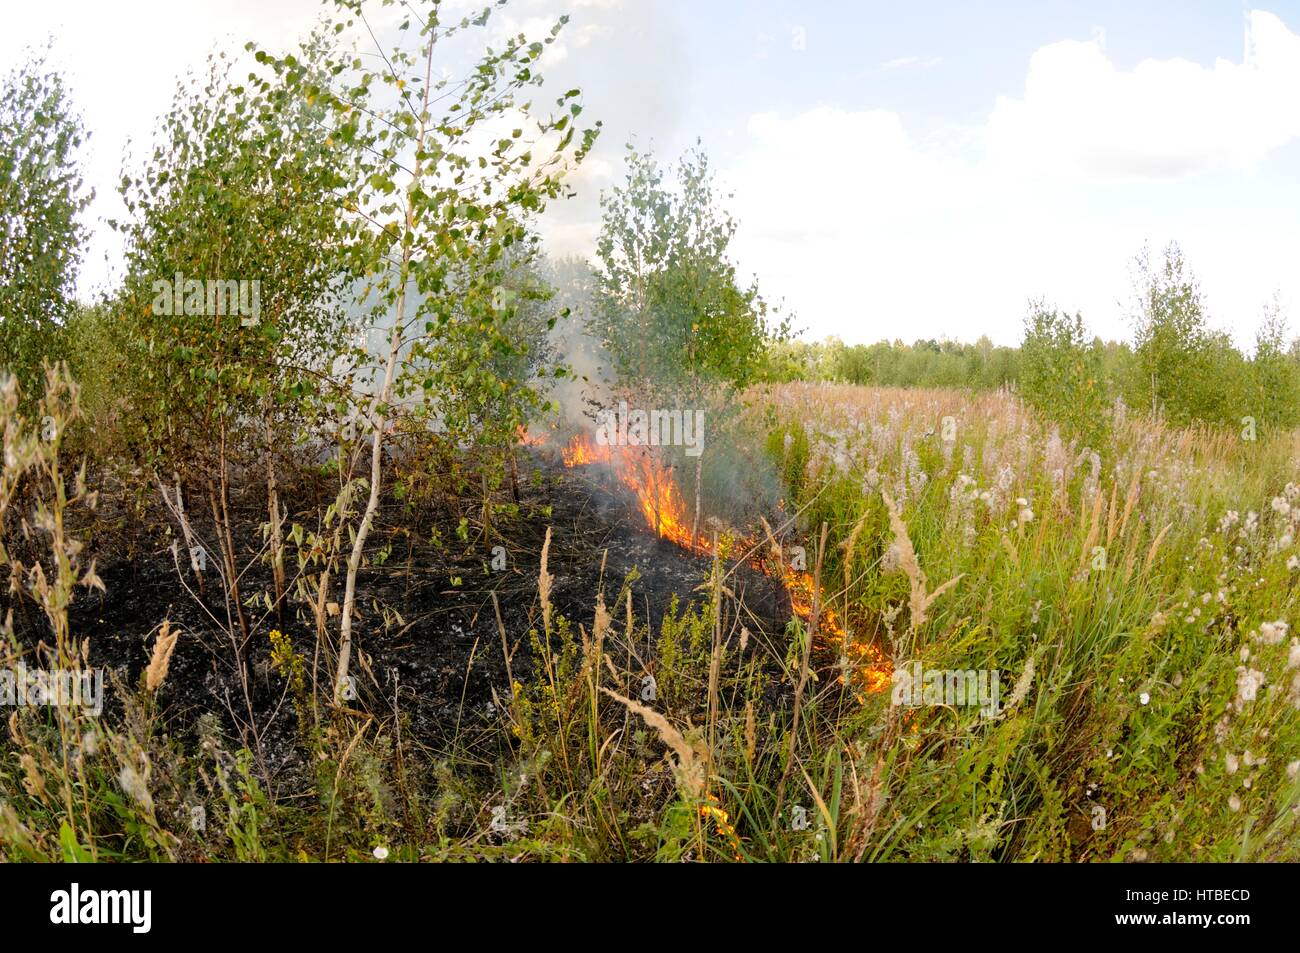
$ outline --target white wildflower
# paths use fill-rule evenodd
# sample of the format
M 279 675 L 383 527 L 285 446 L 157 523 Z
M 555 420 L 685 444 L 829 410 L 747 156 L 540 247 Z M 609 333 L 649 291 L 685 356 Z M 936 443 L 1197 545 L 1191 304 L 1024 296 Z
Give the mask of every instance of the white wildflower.
M 1274 645 L 1281 643 L 1286 637 L 1288 629 L 1287 623 L 1283 621 L 1261 623 L 1259 631 L 1259 640 L 1265 644 Z
M 1251 702 L 1255 700 L 1259 689 L 1265 682 L 1264 674 L 1256 669 L 1248 669 L 1243 666 L 1238 668 L 1237 688 L 1238 692 L 1238 702 Z
M 147 810 L 153 810 L 153 802 L 144 777 L 133 767 L 129 765 L 124 765 L 119 773 L 118 780 L 123 791 L 135 802 Z

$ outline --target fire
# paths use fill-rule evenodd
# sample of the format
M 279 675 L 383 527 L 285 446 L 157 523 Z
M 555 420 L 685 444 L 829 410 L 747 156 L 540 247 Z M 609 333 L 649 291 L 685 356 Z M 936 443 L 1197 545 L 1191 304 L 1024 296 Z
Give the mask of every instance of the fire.
M 601 447 L 593 443 L 583 434 L 578 434 L 570 440 L 568 444 L 561 452 L 564 465 L 570 468 L 576 466 L 597 463 L 611 463 L 611 448 L 607 446 Z
M 670 466 L 666 466 L 649 451 L 624 453 L 625 465 L 618 470 L 619 478 L 636 496 L 647 525 L 661 538 L 667 539 L 681 547 L 695 552 L 706 553 L 711 550 L 706 540 L 693 540 L 693 526 Z
M 517 442 L 526 446 L 538 447 L 542 446 L 548 442 L 548 438 L 547 434 L 531 433 L 524 427 L 520 425 L 516 427 L 516 434 Z
M 663 538 L 691 552 L 709 555 L 713 547 L 707 539 L 693 539 L 693 524 L 671 466 L 664 463 L 647 448 L 600 446 L 581 433 L 572 438 L 560 453 L 565 467 L 602 463 L 611 465 L 616 476 L 634 495 L 648 528 Z M 851 637 L 823 596 L 819 611 L 818 632 L 848 660 L 851 674 L 841 678 L 859 691 L 876 692 L 889 688 L 893 665 L 880 649 L 867 640 L 856 640 Z M 816 588 L 812 574 L 783 567 L 782 576 L 795 614 L 807 624 L 811 619 Z M 768 571 L 760 559 L 756 564 Z
M 831 647 L 839 651 L 849 663 L 849 675 L 840 677 L 842 681 L 861 691 L 872 693 L 888 689 L 892 678 L 892 664 L 879 647 L 866 640 L 855 640 L 841 623 L 835 611 L 825 603 L 824 594 L 819 610 L 818 630 L 826 638 Z M 811 619 L 816 588 L 812 574 L 787 568 L 784 572 L 784 580 L 794 613 L 807 624 Z
M 706 539 L 692 540 L 694 528 L 671 466 L 664 463 L 647 448 L 603 446 L 593 443 L 586 434 L 578 434 L 560 451 L 564 465 L 570 467 L 599 463 L 610 464 L 620 482 L 633 493 L 646 524 L 658 536 L 688 550 L 702 554 L 711 552 L 711 546 Z

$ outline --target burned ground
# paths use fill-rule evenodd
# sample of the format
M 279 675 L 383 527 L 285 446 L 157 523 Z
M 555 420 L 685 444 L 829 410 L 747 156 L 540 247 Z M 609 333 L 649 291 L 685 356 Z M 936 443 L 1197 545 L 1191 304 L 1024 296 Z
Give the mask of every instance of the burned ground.
M 501 638 L 504 627 L 515 681 L 532 676 L 532 636 L 541 626 L 537 579 L 547 527 L 552 534 L 548 557 L 554 611 L 571 621 L 571 639 L 589 632 L 598 594 L 602 594 L 615 618 L 608 650 L 625 672 L 655 672 L 655 638 L 666 615 L 699 599 L 711 570 L 711 557 L 693 554 L 649 532 L 624 491 L 600 466 L 566 469 L 545 452 L 531 452 L 521 472 L 516 516 L 498 523 L 489 546 L 475 527 L 459 538 L 456 508 L 415 514 L 393 498 L 386 499 L 359 578 L 355 625 L 357 708 L 400 717 L 408 740 L 433 752 L 471 745 L 475 732 L 496 722 L 511 691 Z M 241 580 L 251 632 L 245 652 L 250 692 L 246 703 L 220 581 L 209 571 L 202 594 L 182 550 L 172 553 L 178 533 L 156 496 L 134 512 L 106 497 L 86 530 L 105 590 L 79 590 L 69 613 L 72 634 L 90 641 L 89 665 L 107 671 L 106 717 L 121 717 L 120 697 L 140 682 L 163 620 L 182 633 L 157 699 L 173 735 L 191 735 L 200 715 L 214 713 L 227 732 L 259 752 L 274 787 L 294 789 L 307 779 L 286 682 L 273 671 L 269 631 L 281 629 L 309 663 L 314 697 L 327 695 L 333 660 L 320 655 L 308 607 L 289 599 L 278 622 L 261 600 L 273 585 L 258 520 L 258 486 L 233 495 Z M 728 619 L 748 629 L 746 656 L 762 655 L 767 665 L 782 654 L 779 639 L 792 609 L 780 583 L 740 557 L 727 561 Z M 29 600 L 13 600 L 15 631 L 27 651 L 50 637 L 43 616 Z M 627 643 L 624 616 L 629 587 L 636 624 L 633 644 Z M 790 686 L 777 678 L 769 701 L 778 707 Z M 211 522 L 191 513 L 196 532 L 211 539 Z M 297 487 L 298 493 L 323 492 L 320 488 Z M 491 595 L 501 606 L 499 627 Z

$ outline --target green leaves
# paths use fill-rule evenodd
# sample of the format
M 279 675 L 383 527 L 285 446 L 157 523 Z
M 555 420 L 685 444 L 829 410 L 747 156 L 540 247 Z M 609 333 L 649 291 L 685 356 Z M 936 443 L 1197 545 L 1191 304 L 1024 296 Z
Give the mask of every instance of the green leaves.
M 185 467 L 200 466 L 213 448 L 212 433 L 238 430 L 266 400 L 290 418 L 318 412 L 324 368 L 332 368 L 349 334 L 340 296 L 355 241 L 344 203 L 338 201 L 339 184 L 354 181 L 359 158 L 346 142 L 327 143 L 332 132 L 321 125 L 331 108 L 308 90 L 320 90 L 325 72 L 319 49 L 305 46 L 301 56 L 286 58 L 294 73 L 253 75 L 246 84 L 225 85 L 217 68 L 206 86 L 182 88 L 161 124 L 160 139 L 180 144 L 177 150 L 158 150 L 139 176 L 123 176 L 123 191 L 135 218 L 128 228 L 128 277 L 113 307 L 121 317 L 111 325 L 131 371 L 119 385 L 137 409 L 129 423 L 149 445 L 163 449 Z M 254 59 L 263 66 L 281 65 L 261 50 Z M 174 298 L 185 307 L 156 307 Z M 172 290 L 158 298 L 158 282 Z
M 1040 303 L 1033 306 L 1025 324 L 1025 335 L 1021 350 L 1021 390 L 1026 400 L 1060 425 L 1067 436 L 1081 438 L 1089 448 L 1099 451 L 1105 449 L 1109 423 L 1109 401 L 1100 341 L 1089 337 L 1080 315 L 1071 316 L 1049 309 Z
M 59 833 L 60 847 L 64 863 L 93 863 L 95 859 L 91 852 L 80 844 L 75 833 L 65 820 L 60 824 Z
M 0 229 L 0 367 L 15 373 L 27 406 L 40 391 L 43 378 L 42 359 L 58 360 L 64 355 L 59 330 L 73 312 L 73 286 L 80 259 L 84 231 L 79 218 L 94 194 L 84 190 L 74 156 L 84 137 L 82 125 L 71 109 L 61 75 L 45 69 L 44 59 L 38 55 L 10 73 L 0 86 L 0 208 L 4 227 Z
M 328 86 L 344 89 L 349 112 L 335 116 L 328 135 L 333 142 L 355 140 L 360 175 L 344 186 L 349 206 L 360 216 L 357 238 L 368 250 L 366 317 L 393 347 L 393 393 L 418 404 L 409 410 L 437 418 L 441 439 L 458 446 L 503 447 L 513 444 L 513 427 L 541 402 L 528 383 L 540 370 L 543 349 L 532 347 L 545 335 L 551 315 L 544 313 L 544 296 L 523 293 L 536 281 L 530 270 L 536 247 L 528 238 L 530 217 L 561 193 L 559 176 L 579 159 L 570 135 L 538 157 L 518 143 L 541 140 L 548 124 L 529 118 L 516 93 L 540 79 L 532 68 L 563 22 L 544 40 L 530 42 L 521 35 L 497 53 L 488 48 L 459 83 L 447 78 L 435 85 L 442 93 L 423 102 L 429 42 L 486 20 L 469 20 L 421 34 L 425 45 L 420 51 L 385 51 L 373 61 L 357 59 Z M 497 127 L 509 117 L 508 136 Z M 496 133 L 482 145 L 486 130 Z
M 1300 404 L 1300 362 L 1280 360 L 1282 326 L 1268 327 L 1278 315 L 1266 316 L 1264 345 L 1249 362 L 1236 348 L 1227 334 L 1211 330 L 1199 285 L 1177 244 L 1170 244 L 1156 261 L 1145 248 L 1136 258 L 1136 332 L 1135 365 L 1126 385 L 1126 396 L 1131 406 L 1180 424 L 1201 421 L 1238 428 L 1244 415 L 1274 424 L 1297 420 Z
M 629 150 L 627 180 L 602 198 L 603 222 L 597 245 L 599 260 L 595 314 L 589 323 L 592 334 L 606 344 L 622 386 L 643 392 L 657 390 L 679 396 L 696 395 L 713 386 L 743 387 L 759 373 L 769 337 L 784 334 L 784 325 L 769 326 L 766 307 L 755 287 L 741 288 L 727 254 L 736 223 L 718 206 L 707 158 L 698 146 L 676 166 L 676 188 L 665 187 L 662 173 L 652 157 Z

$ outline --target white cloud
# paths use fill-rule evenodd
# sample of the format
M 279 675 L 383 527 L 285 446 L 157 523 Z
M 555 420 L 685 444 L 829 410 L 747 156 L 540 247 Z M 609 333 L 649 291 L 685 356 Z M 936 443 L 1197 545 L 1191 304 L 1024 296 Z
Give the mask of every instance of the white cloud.
M 999 98 L 985 123 L 975 128 L 947 127 L 922 140 L 909 134 L 903 115 L 883 110 L 852 111 L 824 106 L 797 114 L 758 113 L 749 122 L 750 145 L 725 171 L 741 226 L 735 249 L 744 273 L 756 273 L 768 293 L 786 301 L 814 337 L 837 334 L 848 340 L 953 336 L 969 340 L 986 333 L 1001 343 L 1018 341 L 1027 299 L 1040 296 L 1067 310 L 1081 310 L 1094 331 L 1110 338 L 1129 338 L 1130 262 L 1141 245 L 1179 240 L 1202 281 L 1215 321 L 1248 344 L 1265 301 L 1279 288 L 1284 300 L 1300 304 L 1300 286 L 1289 263 L 1300 257 L 1300 185 L 1257 174 L 1266 156 L 1300 134 L 1300 39 L 1269 13 L 1249 14 L 1243 62 L 1202 67 L 1184 60 L 1146 60 L 1126 72 L 1107 60 L 1100 31 L 1091 42 L 1054 43 L 1037 51 L 1029 61 L 1023 98 Z
M 835 333 L 849 340 L 948 335 L 974 338 L 985 331 L 1001 339 L 1014 339 L 1025 295 L 1007 273 L 1022 268 L 1007 244 L 1021 198 L 959 152 L 912 139 L 898 114 L 884 110 L 850 111 L 825 106 L 797 115 L 758 114 L 749 121 L 750 148 L 724 174 L 724 183 L 736 194 L 732 206 L 741 224 L 734 250 L 743 272 L 757 274 L 764 293 L 785 301 L 814 337 Z
M 991 160 L 1027 171 L 1070 178 L 1169 178 L 1221 168 L 1252 170 L 1273 150 L 1300 136 L 1300 40 L 1273 14 L 1255 10 L 1247 16 L 1245 53 L 1240 64 L 1221 59 L 1209 68 L 1182 59 L 1144 60 L 1128 71 L 1117 68 L 1103 52 L 1104 34 L 1090 42 L 1065 41 L 1042 47 L 1031 58 L 1022 98 L 999 97 L 988 124 L 988 144 Z
M 274 51 L 291 48 L 325 15 L 335 13 L 333 5 L 314 0 L 189 0 L 181 13 L 173 0 L 133 0 L 129 5 L 92 0 L 52 1 L 14 6 L 0 32 L 0 62 L 18 63 L 25 47 L 43 48 L 47 36 L 55 37 L 49 63 L 68 77 L 74 107 L 81 113 L 91 137 L 82 152 L 83 179 L 97 194 L 84 219 L 91 232 L 78 284 L 84 296 L 109 287 L 121 273 L 123 242 L 103 221 L 127 217 L 117 190 L 129 141 L 133 167 L 151 150 L 158 119 L 170 107 L 178 79 L 188 72 L 203 74 L 207 54 L 219 49 L 238 57 L 249 38 Z M 495 39 L 523 30 L 533 37 L 545 37 L 561 13 L 573 18 L 544 56 L 546 73 L 566 74 L 570 85 L 601 89 L 601 113 L 613 113 L 616 102 L 640 76 L 651 77 L 650 65 L 673 48 L 662 41 L 669 31 L 657 24 L 657 12 L 649 3 L 623 11 L 624 0 L 521 0 L 494 14 L 490 28 Z M 407 16 L 405 6 L 367 5 L 370 25 L 386 43 L 394 38 L 393 26 Z M 643 97 L 648 106 L 623 111 L 651 131 L 664 126 L 645 114 L 654 107 L 673 117 L 680 107 L 663 92 Z M 575 52 L 592 53 L 611 78 L 601 82 L 577 67 L 582 82 L 573 82 Z M 446 19 L 479 13 L 485 0 L 452 0 L 443 11 Z M 550 99 L 538 99 L 542 112 L 565 87 L 556 83 Z M 626 64 L 630 75 L 622 79 L 607 63 Z M 371 49 L 371 39 L 357 27 L 362 49 Z M 247 72 L 241 63 L 234 76 Z M 639 81 L 650 89 L 652 78 Z
M 543 32 L 565 11 L 573 17 L 547 56 L 547 88 L 535 98 L 540 109 L 566 88 L 581 87 L 588 118 L 606 123 L 600 141 L 570 182 L 579 197 L 550 207 L 544 225 L 552 253 L 591 252 L 599 225 L 598 192 L 620 178 L 623 144 L 632 140 L 668 161 L 699 133 L 714 150 L 716 162 L 741 225 L 734 251 L 743 272 L 757 274 L 766 295 L 786 301 L 814 337 L 837 333 L 849 340 L 952 336 L 1017 341 L 1026 298 L 1041 295 L 1070 310 L 1081 309 L 1092 327 L 1109 338 L 1128 335 L 1120 300 L 1128 294 L 1126 264 L 1143 241 L 1181 241 L 1218 316 L 1248 342 L 1263 304 L 1280 285 L 1288 301 L 1300 304 L 1294 261 L 1300 258 L 1300 183 L 1267 157 L 1300 135 L 1300 38 L 1271 13 L 1249 13 L 1242 61 L 1199 65 L 1183 60 L 1148 60 L 1123 70 L 1109 60 L 1100 28 L 1089 42 L 1054 43 L 1037 51 L 1027 63 L 1023 91 L 990 102 L 987 120 L 972 127 L 951 124 L 919 137 L 908 113 L 793 102 L 781 111 L 759 111 L 729 140 L 735 91 L 701 86 L 687 28 L 658 0 L 517 0 L 494 18 L 492 30 Z M 270 47 L 287 46 L 323 9 L 315 0 L 195 0 L 180 27 L 163 0 L 138 0 L 126 29 L 118 6 L 84 0 L 17 7 L 0 39 L 0 55 L 13 62 L 19 45 L 56 34 L 55 64 L 68 70 L 75 100 L 92 131 L 85 176 L 99 193 L 89 221 L 94 233 L 83 273 L 83 289 L 105 282 L 120 259 L 120 241 L 95 220 L 122 213 L 115 192 L 124 142 L 131 136 L 141 154 L 184 69 L 197 68 L 214 44 L 235 50 L 251 35 Z M 901 79 L 940 62 L 919 55 L 896 58 L 876 68 Z M 858 91 L 836 87 L 823 95 L 855 98 Z M 481 8 L 483 0 L 456 0 L 467 11 Z
M 126 211 L 117 192 L 128 142 L 136 160 L 150 151 L 158 119 L 170 107 L 178 79 L 188 72 L 203 76 L 206 56 L 219 49 L 237 56 L 251 37 L 270 49 L 288 48 L 324 10 L 317 0 L 283 0 L 271 6 L 262 0 L 198 0 L 186 5 L 183 19 L 169 0 L 139 0 L 128 8 L 95 0 L 70 0 L 64 3 L 19 4 L 6 12 L 6 30 L 0 32 L 0 61 L 18 63 L 25 47 L 43 48 L 46 37 L 54 37 L 49 63 L 68 77 L 73 107 L 80 113 L 91 136 L 82 151 L 84 182 L 96 193 L 85 220 L 91 232 L 78 286 L 85 295 L 107 287 L 120 271 L 122 240 L 102 223 L 107 218 L 125 218 Z

